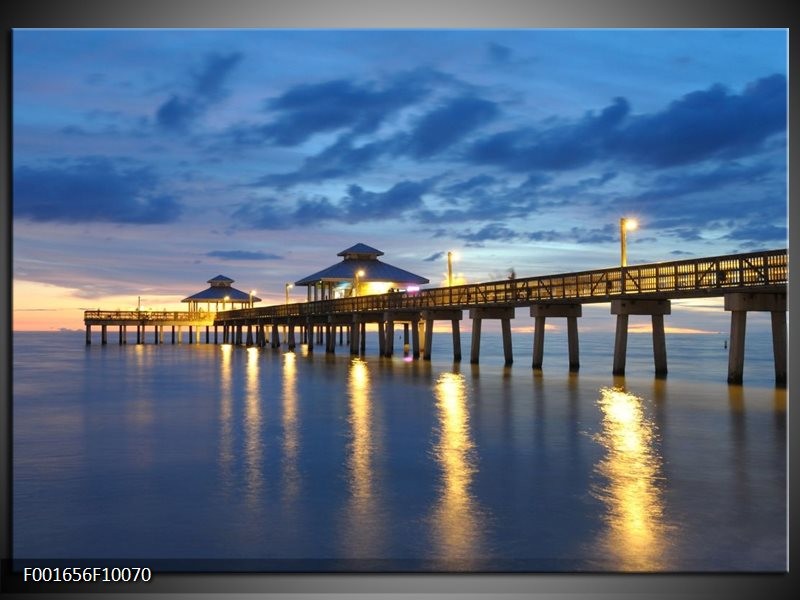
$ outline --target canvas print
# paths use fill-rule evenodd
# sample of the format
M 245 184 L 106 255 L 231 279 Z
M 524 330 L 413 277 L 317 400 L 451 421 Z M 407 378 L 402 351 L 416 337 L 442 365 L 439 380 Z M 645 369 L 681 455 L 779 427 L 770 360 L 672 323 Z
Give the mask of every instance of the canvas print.
M 170 572 L 781 572 L 787 569 L 787 31 L 778 29 L 568 30 L 17 29 L 13 33 L 13 412 L 12 551 L 18 568 L 100 567 L 120 578 Z

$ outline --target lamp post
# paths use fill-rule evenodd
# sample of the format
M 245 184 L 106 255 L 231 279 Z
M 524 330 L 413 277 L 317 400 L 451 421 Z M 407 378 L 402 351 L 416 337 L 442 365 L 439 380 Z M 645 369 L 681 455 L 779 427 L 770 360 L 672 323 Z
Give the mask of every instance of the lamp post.
M 364 269 L 359 269 L 361 270 L 356 271 L 354 281 L 353 297 L 358 295 L 358 289 L 360 281 L 360 278 L 364 276 L 365 274 Z
M 254 295 L 256 294 L 256 290 L 251 290 L 249 294 L 249 307 L 252 308 L 254 304 L 253 299 Z
M 448 250 L 447 255 L 447 259 L 448 287 L 451 287 L 453 283 L 452 270 L 452 266 L 453 252 Z
M 223 299 L 223 310 L 227 309 L 226 308 L 226 303 L 229 299 L 229 297 L 227 294 Z
M 627 266 L 627 258 L 626 235 L 627 231 L 636 229 L 638 226 L 637 220 L 624 217 L 620 219 L 620 232 L 621 254 L 621 266 L 623 267 Z
M 285 301 L 287 308 L 286 307 L 287 317 L 287 321 L 284 325 L 284 339 L 288 347 L 289 342 L 287 330 L 288 324 L 288 315 L 289 293 L 289 289 L 293 287 L 293 284 L 287 282 L 285 285 Z

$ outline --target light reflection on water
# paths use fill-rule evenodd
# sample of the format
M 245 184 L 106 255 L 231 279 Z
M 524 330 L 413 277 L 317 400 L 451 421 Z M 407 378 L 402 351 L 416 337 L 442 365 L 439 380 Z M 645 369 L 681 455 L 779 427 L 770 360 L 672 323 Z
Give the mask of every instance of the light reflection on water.
M 604 519 L 606 527 L 598 541 L 602 554 L 615 558 L 615 568 L 626 571 L 655 571 L 668 569 L 666 548 L 668 527 L 664 520 L 664 506 L 661 489 L 662 477 L 662 460 L 655 446 L 657 434 L 654 424 L 647 418 L 642 407 L 642 399 L 620 388 L 601 388 L 598 405 L 602 412 L 602 431 L 594 437 L 606 452 L 595 468 L 606 482 L 593 490 L 606 507 Z
M 250 346 L 247 351 L 245 403 L 245 442 L 244 459 L 246 474 L 245 499 L 249 509 L 257 512 L 261 507 L 261 497 L 264 484 L 262 467 L 263 451 L 262 423 L 259 369 L 260 363 L 259 359 L 260 355 L 258 348 Z
M 283 408 L 282 423 L 283 427 L 282 460 L 282 488 L 283 502 L 286 507 L 290 507 L 297 497 L 300 490 L 300 476 L 298 468 L 298 454 L 300 446 L 299 442 L 297 385 L 296 356 L 294 352 L 285 352 L 283 356 L 283 391 L 282 398 Z
M 446 372 L 439 376 L 434 388 L 438 421 L 438 437 L 434 445 L 434 457 L 441 470 L 441 479 L 438 498 L 432 514 L 433 539 L 437 557 L 459 561 L 459 567 L 468 567 L 469 560 L 481 556 L 481 519 L 486 518 L 479 514 L 478 507 L 470 489 L 473 478 L 477 470 L 475 462 L 474 444 L 470 433 L 468 399 L 464 376 L 456 373 Z
M 226 492 L 231 490 L 232 484 L 232 473 L 234 457 L 233 448 L 232 398 L 231 371 L 231 354 L 233 349 L 231 345 L 225 344 L 220 347 L 219 392 L 219 405 L 220 437 L 219 464 L 223 488 Z
M 379 555 L 379 547 L 384 541 L 382 517 L 375 481 L 376 477 L 374 461 L 375 454 L 380 451 L 377 445 L 377 440 L 380 433 L 376 431 L 371 390 L 370 371 L 366 362 L 359 358 L 353 358 L 350 363 L 348 375 L 348 421 L 350 428 L 350 438 L 347 461 L 349 496 L 346 508 L 345 532 L 341 539 L 350 556 L 362 558 L 373 558 Z

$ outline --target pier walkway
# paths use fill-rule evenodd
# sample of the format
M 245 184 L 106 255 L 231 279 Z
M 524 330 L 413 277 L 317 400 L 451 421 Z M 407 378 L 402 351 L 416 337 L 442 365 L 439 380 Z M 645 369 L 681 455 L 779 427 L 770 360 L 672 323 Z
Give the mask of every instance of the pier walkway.
M 451 320 L 454 360 L 461 360 L 459 323 L 467 310 L 472 322 L 471 363 L 479 363 L 481 323 L 485 319 L 499 319 L 502 328 L 505 364 L 512 364 L 510 321 L 518 307 L 528 307 L 535 321 L 532 368 L 541 369 L 546 318 L 567 318 L 570 371 L 579 369 L 578 334 L 577 320 L 585 303 L 611 303 L 611 315 L 617 315 L 613 372 L 624 375 L 629 315 L 651 315 L 656 376 L 665 376 L 668 370 L 663 317 L 671 313 L 671 300 L 683 298 L 724 297 L 724 309 L 731 312 L 731 327 L 728 382 L 742 383 L 746 316 L 749 311 L 771 312 L 776 384 L 786 385 L 786 298 L 788 278 L 788 250 L 784 249 L 513 279 L 429 289 L 224 311 L 197 319 L 189 315 L 182 323 L 206 327 L 206 342 L 209 338 L 209 325 L 214 325 L 214 342 L 218 343 L 218 327 L 222 327 L 223 343 L 268 344 L 280 346 L 279 326 L 285 327 L 285 341 L 291 349 L 296 344 L 295 329 L 300 328 L 301 344 L 325 343 L 327 352 L 334 352 L 337 326 L 341 344 L 346 331 L 352 353 L 364 352 L 366 323 L 377 323 L 380 355 L 392 356 L 395 324 L 404 324 L 404 344 L 409 344 L 414 358 L 431 359 L 433 321 Z M 92 323 L 104 326 L 116 322 L 108 311 L 88 311 L 85 316 L 88 344 Z

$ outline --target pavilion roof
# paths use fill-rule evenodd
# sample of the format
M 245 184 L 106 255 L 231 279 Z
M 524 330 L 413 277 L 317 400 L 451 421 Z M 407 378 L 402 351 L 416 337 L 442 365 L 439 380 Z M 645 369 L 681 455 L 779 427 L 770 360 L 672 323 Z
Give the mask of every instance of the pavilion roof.
M 216 286 L 212 286 L 182 300 L 182 302 L 198 301 L 217 302 L 223 302 L 227 296 L 227 301 L 233 301 L 237 302 L 250 300 L 250 294 L 229 286 Z M 252 299 L 255 303 L 262 300 L 254 295 Z
M 341 262 L 296 281 L 294 285 L 305 286 L 322 281 L 351 281 L 355 279 L 355 274 L 360 270 L 364 270 L 364 275 L 359 278 L 361 282 L 380 281 L 387 281 L 400 283 L 417 284 L 429 283 L 428 279 L 383 262 L 374 258 L 370 259 L 360 258 L 361 259 L 347 258 Z

